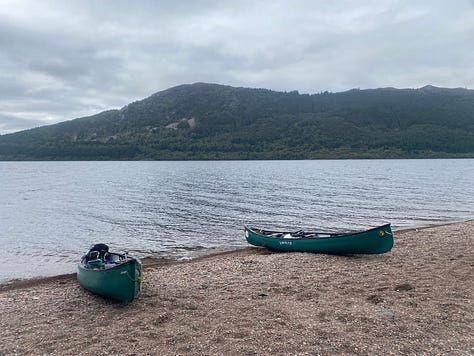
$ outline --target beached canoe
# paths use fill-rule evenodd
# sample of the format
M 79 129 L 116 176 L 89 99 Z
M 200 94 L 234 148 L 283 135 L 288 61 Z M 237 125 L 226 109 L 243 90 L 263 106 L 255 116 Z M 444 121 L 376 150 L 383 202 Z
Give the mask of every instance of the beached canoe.
M 254 228 L 245 227 L 245 236 L 249 244 L 257 246 L 262 246 L 272 250 L 302 252 L 310 252 L 332 254 L 378 254 L 390 251 L 393 245 L 393 237 L 390 224 L 386 224 L 369 230 L 357 232 L 339 233 L 306 232 L 304 231 L 290 232 L 272 231 Z
M 81 286 L 93 293 L 106 297 L 126 302 L 132 302 L 141 289 L 142 277 L 142 268 L 139 260 L 125 254 L 113 253 L 108 251 L 108 246 L 104 244 L 96 244 L 91 248 L 87 254 L 83 256 L 78 266 L 77 279 Z

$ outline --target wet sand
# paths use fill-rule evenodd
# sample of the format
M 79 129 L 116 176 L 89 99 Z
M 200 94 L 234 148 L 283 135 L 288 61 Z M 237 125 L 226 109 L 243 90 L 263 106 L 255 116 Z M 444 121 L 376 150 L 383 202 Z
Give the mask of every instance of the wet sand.
M 87 355 L 158 355 L 205 355 L 340 354 L 429 354 L 474 355 L 474 221 L 461 223 L 415 230 L 395 232 L 395 245 L 391 252 L 381 255 L 334 256 L 308 253 L 274 253 L 257 247 L 181 262 L 144 260 L 144 289 L 133 303 L 125 304 L 104 299 L 82 289 L 76 281 L 74 274 L 12 283 L 0 285 L 0 355 L 20 354 Z

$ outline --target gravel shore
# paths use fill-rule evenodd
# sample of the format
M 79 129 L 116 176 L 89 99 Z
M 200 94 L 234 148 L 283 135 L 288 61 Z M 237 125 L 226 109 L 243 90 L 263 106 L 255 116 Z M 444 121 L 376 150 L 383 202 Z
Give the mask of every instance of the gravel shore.
M 23 281 L 0 285 L 0 355 L 80 355 L 275 355 L 393 354 L 474 355 L 474 221 L 449 225 L 395 232 L 395 245 L 391 252 L 381 255 L 334 256 L 308 253 L 275 253 L 259 248 L 251 248 L 180 263 L 154 260 L 144 260 L 144 280 L 142 293 L 132 304 L 125 304 L 104 299 L 81 289 L 73 275 Z

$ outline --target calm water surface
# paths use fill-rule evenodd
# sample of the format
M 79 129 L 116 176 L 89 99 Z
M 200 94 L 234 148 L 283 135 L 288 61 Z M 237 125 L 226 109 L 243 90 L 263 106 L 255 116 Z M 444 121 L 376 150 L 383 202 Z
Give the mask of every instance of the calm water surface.
M 246 246 L 242 225 L 289 229 L 348 230 L 369 228 L 388 222 L 398 229 L 474 218 L 474 159 L 459 160 L 358 160 L 316 161 L 118 162 L 0 162 L 0 243 L 3 248 L 4 267 L 0 271 L 0 282 L 15 278 L 42 276 L 73 272 L 79 258 L 92 243 L 105 242 L 114 250 L 127 251 L 140 257 L 155 256 L 182 258 Z

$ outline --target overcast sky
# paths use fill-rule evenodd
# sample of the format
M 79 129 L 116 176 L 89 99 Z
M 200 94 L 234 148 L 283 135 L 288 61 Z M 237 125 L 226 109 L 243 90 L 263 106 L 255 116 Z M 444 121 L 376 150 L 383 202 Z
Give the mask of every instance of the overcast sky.
M 474 0 L 376 0 L 344 1 L 306 0 L 239 1 L 185 0 L 172 1 L 82 0 L 0 0 L 0 134 L 6 133 L 94 114 L 107 109 L 120 108 L 131 102 L 176 85 L 198 82 L 204 82 L 287 91 L 297 90 L 301 93 L 335 92 L 356 88 L 375 88 L 380 87 L 415 88 L 430 84 L 438 86 L 474 88 Z

